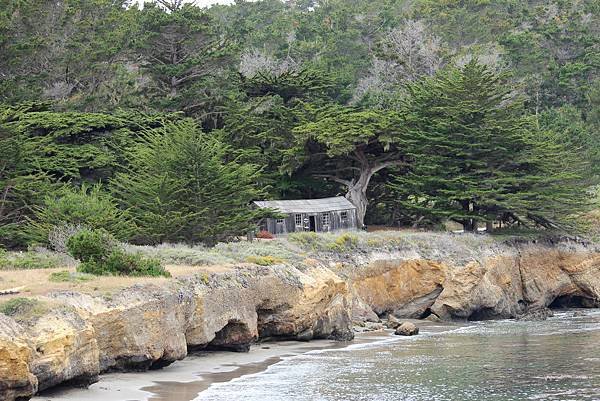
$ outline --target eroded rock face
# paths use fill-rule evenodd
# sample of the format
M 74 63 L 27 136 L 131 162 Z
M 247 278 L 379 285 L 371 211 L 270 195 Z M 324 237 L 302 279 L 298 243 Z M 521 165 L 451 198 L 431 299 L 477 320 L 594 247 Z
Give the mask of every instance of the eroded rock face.
M 423 259 L 421 254 L 412 247 L 407 251 L 374 253 L 360 258 L 360 267 L 355 274 L 350 268 L 346 275 L 357 298 L 353 303 L 353 318 L 360 323 L 368 320 L 367 306 L 379 316 L 390 314 L 403 318 L 424 318 L 433 313 L 433 317 L 445 320 L 460 319 L 481 320 L 499 318 L 514 318 L 534 310 L 542 310 L 551 306 L 567 306 L 590 307 L 600 305 L 600 253 L 581 244 L 568 242 L 550 244 L 510 244 L 487 246 L 477 243 L 469 251 L 458 248 L 461 252 L 439 252 L 435 261 Z
M 189 349 L 216 348 L 244 351 L 261 336 L 307 340 L 315 338 L 351 339 L 350 294 L 347 283 L 328 269 L 317 265 L 302 271 L 291 266 L 245 267 L 230 273 L 215 274 L 210 277 L 192 277 L 171 282 L 168 286 L 140 285 L 125 289 L 105 298 L 70 292 L 59 292 L 48 295 L 44 300 L 52 304 L 48 312 L 20 326 L 11 318 L 0 314 L 0 400 L 27 399 L 38 391 L 63 383 L 86 385 L 96 380 L 100 372 L 117 370 L 126 371 L 159 368 L 185 357 Z
M 450 319 L 454 318 L 465 319 L 506 318 L 517 317 L 531 310 L 547 308 L 559 297 L 575 297 L 587 301 L 590 306 L 599 304 L 600 296 L 600 254 L 593 252 L 587 252 L 583 249 L 571 249 L 564 247 L 555 247 L 525 246 L 524 248 L 515 250 L 513 254 L 494 258 L 483 263 L 473 262 L 466 266 L 455 269 L 443 285 L 444 289 L 431 307 L 431 311 L 441 318 Z
M 370 306 L 375 313 L 379 315 L 390 313 L 397 317 L 416 318 L 422 317 L 435 301 L 442 290 L 442 286 L 446 279 L 448 267 L 438 261 L 416 260 L 392 261 L 382 260 L 374 261 L 368 275 L 354 279 L 352 284 L 354 290 L 363 301 Z
M 36 393 L 38 389 L 38 381 L 35 375 L 31 372 L 30 367 L 33 357 L 34 349 L 22 327 L 21 327 L 12 319 L 4 315 L 0 314 L 0 399 L 4 400 L 27 399 L 32 395 Z
M 95 332 L 90 321 L 84 319 L 74 311 L 69 309 L 59 307 L 48 314 L 42 316 L 28 327 L 29 335 L 34 344 L 34 357 L 30 365 L 31 370 L 38 380 L 38 391 L 43 390 L 67 381 L 74 385 L 86 386 L 96 381 L 100 372 L 99 361 L 99 352 Z

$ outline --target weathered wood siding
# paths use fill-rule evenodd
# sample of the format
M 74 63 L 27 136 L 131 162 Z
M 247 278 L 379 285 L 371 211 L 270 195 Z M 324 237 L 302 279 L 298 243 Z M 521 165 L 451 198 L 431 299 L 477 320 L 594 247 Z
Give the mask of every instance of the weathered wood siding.
M 313 215 L 315 219 L 315 232 L 327 232 L 345 229 L 357 229 L 357 224 L 356 213 L 355 209 L 349 209 L 347 210 L 326 212 L 324 213 L 301 213 L 303 223 L 301 227 L 296 225 L 296 214 L 290 214 L 282 221 L 278 222 L 278 219 L 268 218 L 262 223 L 261 228 L 275 235 L 301 231 L 310 231 L 307 225 L 303 221 Z M 329 215 L 329 225 L 324 225 L 323 214 Z

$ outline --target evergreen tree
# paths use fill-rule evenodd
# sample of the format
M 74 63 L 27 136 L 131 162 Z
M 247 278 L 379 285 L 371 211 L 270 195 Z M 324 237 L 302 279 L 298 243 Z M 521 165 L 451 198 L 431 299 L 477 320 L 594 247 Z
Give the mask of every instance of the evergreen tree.
M 366 110 L 336 105 L 315 108 L 309 105 L 309 121 L 295 128 L 297 146 L 288 151 L 289 164 L 298 168 L 309 168 L 315 176 L 324 178 L 343 185 L 346 189 L 346 196 L 357 208 L 358 226 L 363 227 L 368 204 L 367 192 L 372 177 L 379 172 L 390 167 L 405 166 L 410 162 L 406 153 L 407 139 L 402 128 L 402 118 L 397 112 L 382 110 Z
M 450 68 L 434 77 L 410 86 L 411 96 L 406 105 L 407 111 L 406 129 L 410 132 L 411 148 L 414 163 L 409 174 L 397 178 L 390 186 L 394 190 L 412 194 L 412 200 L 403 202 L 405 207 L 417 209 L 420 213 L 446 218 L 461 223 L 466 231 L 476 230 L 478 221 L 505 220 L 527 224 L 528 220 L 545 227 L 557 227 L 566 223 L 568 217 L 585 208 L 585 187 L 583 179 L 583 163 L 577 155 L 557 140 L 553 133 L 537 130 L 533 120 L 525 115 L 523 104 L 506 83 L 504 75 L 495 73 L 473 60 L 462 68 Z
M 254 228 L 255 220 L 262 212 L 250 209 L 249 205 L 252 200 L 262 198 L 265 194 L 254 184 L 260 179 L 260 171 L 255 165 L 239 163 L 235 160 L 226 161 L 231 149 L 214 136 L 201 132 L 195 122 L 183 121 L 144 133 L 143 142 L 135 147 L 130 155 L 130 166 L 126 172 L 119 173 L 112 183 L 114 192 L 137 226 L 134 242 L 150 244 L 183 241 L 190 243 L 202 242 L 212 244 L 242 234 Z

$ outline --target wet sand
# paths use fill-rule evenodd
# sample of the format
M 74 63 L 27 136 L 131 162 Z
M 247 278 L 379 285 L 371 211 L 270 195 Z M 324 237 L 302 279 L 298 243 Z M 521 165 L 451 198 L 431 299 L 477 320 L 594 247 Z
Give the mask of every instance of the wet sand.
M 34 397 L 31 401 L 192 401 L 212 384 L 226 382 L 243 376 L 261 372 L 285 358 L 316 350 L 337 349 L 356 344 L 361 344 L 390 339 L 391 331 L 378 331 L 357 335 L 353 342 L 338 342 L 326 340 L 319 340 L 308 342 L 287 341 L 283 342 L 271 342 L 253 345 L 249 353 L 238 353 L 222 351 L 197 353 L 160 370 L 144 372 L 103 374 L 98 382 L 85 389 L 60 386 L 46 391 Z

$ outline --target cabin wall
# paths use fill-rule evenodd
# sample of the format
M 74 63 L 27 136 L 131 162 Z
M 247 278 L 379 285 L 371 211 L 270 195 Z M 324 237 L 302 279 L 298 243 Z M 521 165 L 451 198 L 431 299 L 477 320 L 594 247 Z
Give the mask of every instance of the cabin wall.
M 304 220 L 314 216 L 315 218 L 315 232 L 328 232 L 340 230 L 348 230 L 357 228 L 356 210 L 352 209 L 328 212 L 329 218 L 329 226 L 323 225 L 323 213 L 302 213 L 303 226 L 296 226 L 295 214 L 290 214 L 285 218 L 281 220 L 270 218 L 265 219 L 261 225 L 261 228 L 273 234 L 278 235 L 286 234 L 298 231 L 310 231 L 304 224 Z M 342 219 L 345 212 L 346 218 Z

